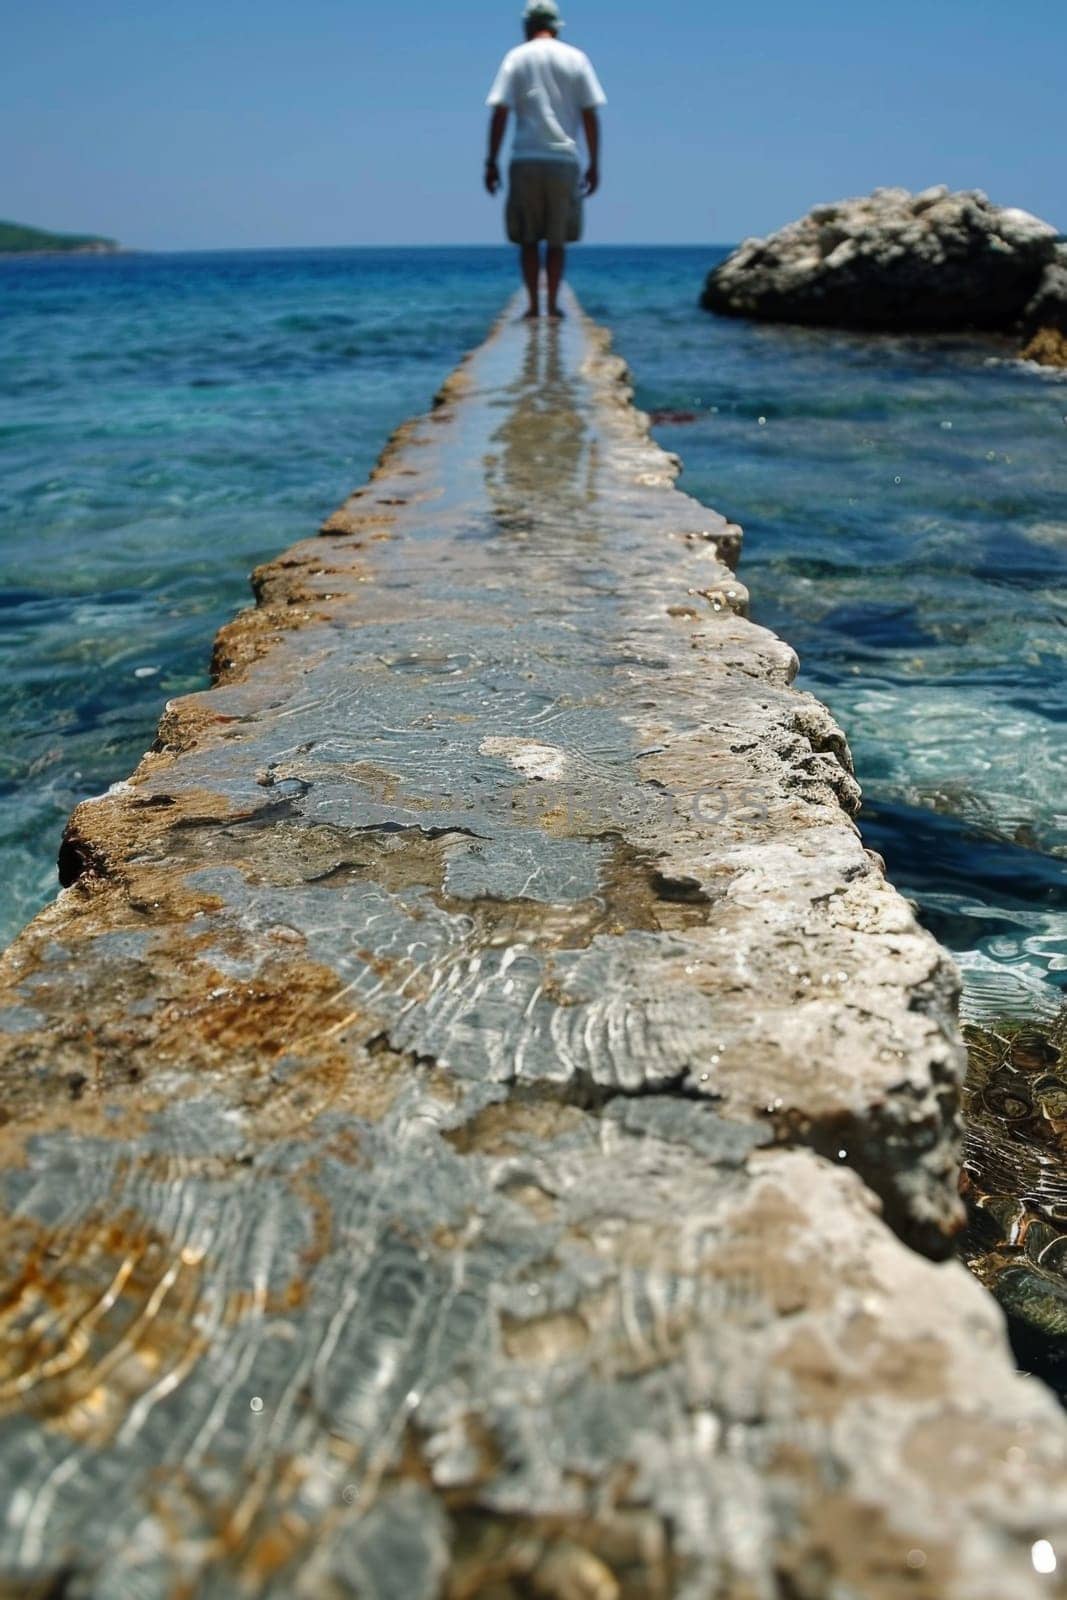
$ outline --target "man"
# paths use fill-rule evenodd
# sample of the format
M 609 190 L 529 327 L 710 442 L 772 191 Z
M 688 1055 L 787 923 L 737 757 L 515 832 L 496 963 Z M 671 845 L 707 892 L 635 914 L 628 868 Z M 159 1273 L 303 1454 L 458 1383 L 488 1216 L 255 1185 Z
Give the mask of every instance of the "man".
M 546 242 L 547 312 L 550 317 L 562 316 L 557 300 L 565 262 L 565 244 L 581 238 L 583 193 L 590 197 L 599 186 L 599 122 L 597 108 L 607 102 L 589 59 L 580 51 L 559 41 L 557 34 L 563 25 L 555 0 L 529 0 L 522 18 L 527 42 L 511 50 L 503 60 L 487 100 L 491 113 L 484 187 L 494 196 L 500 186 L 498 159 L 510 110 L 516 118 L 506 209 L 507 235 L 520 249 L 521 269 L 529 300 L 528 318 L 539 316 L 540 240 Z M 583 128 L 589 158 L 584 183 L 580 183 L 578 133 Z

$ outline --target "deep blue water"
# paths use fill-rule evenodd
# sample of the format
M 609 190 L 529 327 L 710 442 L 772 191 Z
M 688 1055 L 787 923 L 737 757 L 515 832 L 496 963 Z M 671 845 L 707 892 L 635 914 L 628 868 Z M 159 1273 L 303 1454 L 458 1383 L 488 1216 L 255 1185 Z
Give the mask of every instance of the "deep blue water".
M 1067 981 L 1067 381 L 1014 360 L 1010 348 L 960 338 L 925 342 L 752 326 L 712 318 L 696 306 L 702 276 L 720 253 L 713 248 L 584 248 L 573 255 L 571 282 L 588 311 L 611 325 L 645 408 L 692 415 L 657 427 L 657 437 L 686 460 L 685 487 L 746 527 L 742 575 L 753 593 L 755 618 L 785 635 L 802 656 L 802 683 L 830 705 L 847 732 L 867 799 L 864 834 L 966 970 L 966 1008 L 975 1015 L 1009 1005 L 1051 1011 Z M 479 341 L 514 286 L 508 250 L 476 249 L 248 252 L 0 262 L 0 940 L 10 936 L 55 891 L 55 848 L 72 805 L 129 772 L 151 739 L 164 699 L 203 686 L 214 629 L 248 599 L 249 568 L 306 534 L 366 475 L 391 428 L 422 408 L 463 351 Z

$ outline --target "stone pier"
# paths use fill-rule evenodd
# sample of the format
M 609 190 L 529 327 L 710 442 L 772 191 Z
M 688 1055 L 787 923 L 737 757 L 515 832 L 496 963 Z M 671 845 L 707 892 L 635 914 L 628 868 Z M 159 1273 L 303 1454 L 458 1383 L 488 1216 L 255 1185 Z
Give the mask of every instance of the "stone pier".
M 822 704 L 793 688 L 795 652 L 747 617 L 737 528 L 675 488 L 678 463 L 652 442 L 607 339 L 573 304 L 565 324 L 523 324 L 510 313 L 447 383 L 430 415 L 399 430 L 371 481 L 309 538 L 253 574 L 256 602 L 217 637 L 211 689 L 167 704 L 155 743 L 131 777 L 75 810 L 61 846 L 62 891 L 4 955 L 0 988 L 3 1298 L 0 1593 L 82 1600 L 474 1600 L 1030 1600 L 1067 1591 L 1049 1560 L 1067 1556 L 1067 1420 L 1044 1388 L 1014 1371 L 999 1309 L 950 1253 L 957 1225 L 958 975 L 856 832 L 858 792 L 845 739 Z

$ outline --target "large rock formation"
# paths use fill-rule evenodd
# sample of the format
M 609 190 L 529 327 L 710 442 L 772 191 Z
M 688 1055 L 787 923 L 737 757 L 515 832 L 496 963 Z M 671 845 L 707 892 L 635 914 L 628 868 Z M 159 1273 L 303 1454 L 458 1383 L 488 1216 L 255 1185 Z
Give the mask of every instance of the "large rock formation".
M 868 330 L 931 331 L 969 329 L 1010 331 L 1023 327 L 1032 340 L 1046 328 L 1058 332 L 1061 344 L 1067 303 L 1067 254 L 1057 246 L 1056 228 L 1024 211 L 994 206 L 980 190 L 951 193 L 944 185 L 914 195 L 902 188 L 879 188 L 869 196 L 816 206 L 808 215 L 764 239 L 749 239 L 708 275 L 701 302 L 707 309 L 729 315 Z

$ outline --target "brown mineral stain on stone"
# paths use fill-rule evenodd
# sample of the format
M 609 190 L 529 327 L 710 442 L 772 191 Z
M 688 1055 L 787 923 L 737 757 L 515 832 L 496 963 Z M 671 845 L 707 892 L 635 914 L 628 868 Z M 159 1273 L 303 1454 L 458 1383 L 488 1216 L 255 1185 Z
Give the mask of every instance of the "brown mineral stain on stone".
M 107 1218 L 89 1213 L 72 1228 L 51 1229 L 24 1219 L 6 1226 L 5 1258 L 16 1267 L 0 1310 L 0 1324 L 7 1335 L 0 1346 L 0 1412 L 27 1412 L 97 1448 L 114 1435 L 135 1399 L 167 1374 L 178 1379 L 201 1355 L 207 1342 L 197 1323 L 202 1257 L 194 1250 L 175 1254 L 173 1245 L 129 1211 Z
M 489 1106 L 458 1128 L 446 1132 L 444 1137 L 459 1153 L 498 1156 L 520 1153 L 526 1144 L 551 1140 L 576 1130 L 588 1121 L 587 1114 L 578 1107 L 544 1097 L 516 1098 Z
M 265 1583 L 282 1570 L 306 1544 L 308 1535 L 307 1524 L 294 1516 L 270 1524 L 257 1532 L 249 1541 L 241 1562 L 241 1572 L 247 1584 Z
M 501 1329 L 505 1350 L 509 1357 L 525 1364 L 547 1364 L 574 1356 L 589 1343 L 590 1329 L 583 1317 L 575 1311 L 560 1311 L 529 1319 L 517 1318 L 506 1313 L 501 1316 Z
M 68 885 L 84 874 L 128 881 L 136 879 L 136 860 L 161 842 L 179 818 L 218 822 L 237 818 L 244 813 L 225 797 L 206 789 L 184 789 L 179 797 L 135 788 L 80 803 L 71 814 L 61 844 L 61 869 L 65 854 L 69 863 L 64 879 Z M 138 770 L 142 777 L 147 776 L 146 765 L 154 759 L 149 755 Z
M 841 1492 L 829 1491 L 807 1506 L 805 1534 L 782 1549 L 776 1567 L 783 1594 L 790 1600 L 825 1600 L 830 1593 L 862 1596 L 864 1600 L 941 1600 L 949 1592 L 955 1569 L 950 1547 L 926 1536 L 912 1538 L 889 1524 L 883 1509 Z
M 988 1481 L 1001 1482 L 1006 1453 L 1013 1448 L 1026 1450 L 1033 1445 L 1032 1430 L 1012 1428 L 1000 1422 L 991 1422 L 978 1413 L 969 1414 L 960 1410 L 947 1421 L 943 1416 L 919 1421 L 911 1430 L 903 1446 L 902 1454 L 906 1465 L 935 1491 L 947 1481 L 978 1485 Z
M 776 1369 L 787 1373 L 797 1390 L 797 1404 L 804 1414 L 830 1420 L 848 1401 L 881 1394 L 908 1403 L 935 1399 L 944 1393 L 946 1382 L 946 1354 L 942 1343 L 934 1338 L 896 1339 L 885 1337 L 881 1322 L 872 1317 L 853 1319 L 843 1339 L 831 1346 L 830 1336 L 807 1327 L 798 1330 L 775 1358 Z
M 154 770 L 158 764 L 153 759 L 157 755 L 173 758 L 195 748 L 203 741 L 217 739 L 240 719 L 231 715 L 220 713 L 195 695 L 187 695 L 168 702 L 161 715 L 153 745 L 139 764 L 134 777 Z
M 553 1197 L 537 1184 L 524 1182 L 513 1182 L 504 1186 L 503 1191 L 510 1199 L 526 1208 L 538 1221 L 547 1222 L 554 1220 L 557 1213 L 557 1206 Z
M 345 540 L 346 544 L 350 538 L 359 538 L 361 543 L 375 539 L 389 537 L 395 518 L 392 514 L 377 507 L 373 509 L 363 503 L 367 492 L 359 489 L 321 523 L 319 536 Z
M 331 968 L 305 959 L 289 944 L 264 958 L 254 980 L 236 980 L 202 958 L 202 943 L 225 944 L 223 933 L 190 941 L 178 925 L 160 930 L 142 961 L 101 968 L 92 996 L 94 1007 L 109 1007 L 110 1024 L 92 1026 L 90 1015 L 72 1010 L 69 995 L 57 988 L 35 988 L 32 1003 L 50 1019 L 48 1027 L 0 1037 L 0 1058 L 22 1064 L 21 1074 L 6 1077 L 4 1103 L 7 1116 L 32 1119 L 42 1114 L 51 1083 L 91 1054 L 85 1096 L 121 1091 L 139 1103 L 159 1072 L 172 1067 L 193 1075 L 225 1071 L 225 1092 L 245 1107 L 263 1106 L 269 1126 L 281 1126 L 287 1117 L 294 1132 L 331 1106 L 376 1121 L 385 1113 L 404 1080 L 405 1064 L 392 1053 L 379 1054 L 366 1047 L 379 1028 L 378 1020 L 353 1003 Z M 303 1063 L 281 1083 L 272 1078 L 272 1065 L 282 1057 Z M 138 1014 L 129 1007 L 139 992 L 157 997 L 154 1011 Z M 441 1082 L 438 1093 L 449 1096 L 453 1086 Z M 158 906 L 171 904 L 160 886 Z
M 740 1210 L 727 1238 L 718 1242 L 706 1270 L 724 1283 L 740 1298 L 754 1297 L 772 1306 L 779 1315 L 788 1316 L 802 1310 L 816 1310 L 832 1302 L 837 1290 L 832 1264 L 814 1258 L 803 1244 L 803 1218 L 796 1201 L 777 1187 L 764 1184 L 750 1203 Z M 775 1249 L 767 1249 L 768 1239 L 775 1239 Z M 796 1255 L 788 1249 L 795 1240 Z
M 477 1506 L 453 1514 L 457 1535 L 445 1592 L 446 1600 L 668 1600 L 679 1570 L 662 1524 L 652 1515 L 619 1507 L 587 1517 L 505 1517 Z

